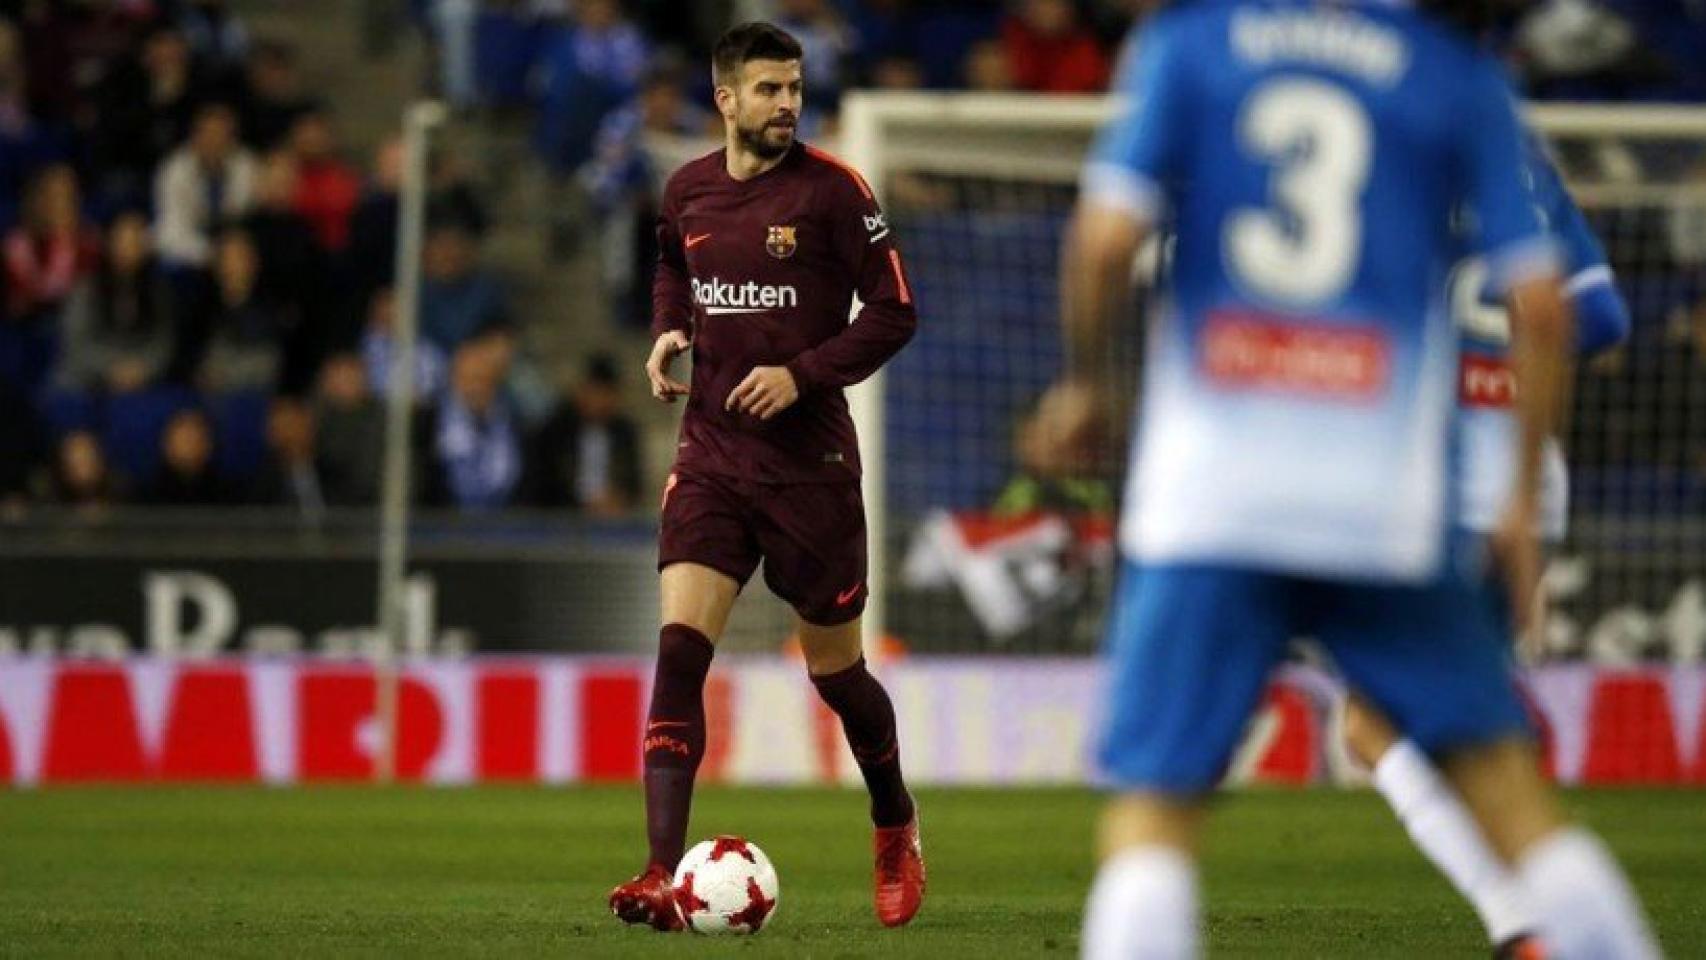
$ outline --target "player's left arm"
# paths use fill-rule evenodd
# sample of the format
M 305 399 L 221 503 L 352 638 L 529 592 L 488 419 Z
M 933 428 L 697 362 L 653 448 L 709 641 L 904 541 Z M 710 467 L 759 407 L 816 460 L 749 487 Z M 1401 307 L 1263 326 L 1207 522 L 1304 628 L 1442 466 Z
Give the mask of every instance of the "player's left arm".
M 1532 128 L 1525 131 L 1525 145 L 1535 200 L 1552 235 L 1556 238 L 1564 264 L 1565 288 L 1576 318 L 1576 353 L 1588 358 L 1627 339 L 1632 326 L 1628 308 L 1615 283 L 1615 276 L 1596 233 L 1566 187 L 1544 139 Z
M 1491 541 L 1504 575 L 1518 629 L 1527 628 L 1540 570 L 1539 531 L 1543 444 L 1558 432 L 1569 395 L 1576 344 L 1575 319 L 1563 275 L 1564 260 L 1556 232 L 1542 223 L 1535 179 L 1522 171 L 1533 171 L 1517 117 L 1514 95 L 1495 61 L 1479 55 L 1467 67 L 1456 109 L 1465 121 L 1456 128 L 1464 199 L 1478 226 L 1475 251 L 1489 264 L 1489 290 L 1504 301 L 1510 318 L 1509 360 L 1515 387 L 1514 419 L 1516 476 L 1501 519 Z
M 838 259 L 849 266 L 861 308 L 844 329 L 778 367 L 757 367 L 731 392 L 726 405 L 768 420 L 789 407 L 802 395 L 855 385 L 873 374 L 912 338 L 917 326 L 916 312 L 904 268 L 884 215 L 866 183 L 851 172 L 832 195 L 834 231 L 832 242 Z
M 1560 201 L 1554 215 L 1554 229 L 1562 243 L 1569 273 L 1565 286 L 1575 314 L 1576 326 L 1576 349 L 1581 356 L 1590 357 L 1626 340 L 1632 329 L 1631 316 L 1626 303 L 1615 283 L 1615 276 L 1601 245 L 1581 211 L 1558 182 Z
M 1579 272 L 1570 278 L 1567 285 L 1577 324 L 1577 350 L 1582 356 L 1591 357 L 1626 340 L 1633 327 L 1626 302 L 1617 288 L 1609 266 Z

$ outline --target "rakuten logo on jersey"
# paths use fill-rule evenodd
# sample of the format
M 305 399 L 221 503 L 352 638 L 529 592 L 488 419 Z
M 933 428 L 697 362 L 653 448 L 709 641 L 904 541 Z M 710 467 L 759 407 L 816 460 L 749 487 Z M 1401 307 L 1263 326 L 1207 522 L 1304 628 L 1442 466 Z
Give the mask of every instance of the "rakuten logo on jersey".
M 1202 367 L 1209 379 L 1225 389 L 1254 389 L 1353 401 L 1367 401 L 1383 393 L 1390 377 L 1389 341 L 1378 329 L 1312 325 L 1254 315 L 1221 313 L 1209 317 L 1204 334 Z
M 743 283 L 729 283 L 714 277 L 706 280 L 692 278 L 692 289 L 695 302 L 706 310 L 707 315 L 747 314 L 796 307 L 798 303 L 798 290 L 792 285 L 761 284 L 751 281 Z

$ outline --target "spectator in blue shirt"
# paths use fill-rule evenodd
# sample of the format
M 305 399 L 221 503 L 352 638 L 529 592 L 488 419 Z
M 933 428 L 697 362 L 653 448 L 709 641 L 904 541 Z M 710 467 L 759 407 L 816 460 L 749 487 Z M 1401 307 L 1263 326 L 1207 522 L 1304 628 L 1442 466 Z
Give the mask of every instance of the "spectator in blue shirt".
M 524 466 L 521 424 L 504 389 L 510 355 L 509 332 L 499 326 L 464 343 L 453 355 L 448 387 L 428 425 L 428 467 L 424 494 L 429 504 L 454 506 L 466 511 L 496 509 L 510 504 L 518 494 Z
M 473 26 L 473 52 L 474 86 L 479 104 L 484 107 L 501 109 L 522 106 L 530 99 L 529 83 L 540 52 L 541 41 L 548 35 L 547 25 L 537 4 L 528 0 L 486 0 L 476 17 Z
M 423 254 L 423 280 L 420 299 L 420 327 L 422 335 L 448 354 L 454 352 L 458 346 L 478 332 L 503 322 L 506 314 L 502 287 L 496 276 L 479 265 L 475 239 L 464 224 L 453 220 L 445 220 L 430 226 Z
M 647 148 L 646 139 L 653 135 L 704 136 L 715 117 L 685 97 L 679 72 L 667 66 L 652 70 L 638 96 L 626 106 L 608 115 L 600 126 L 594 158 L 580 171 L 580 179 L 599 221 L 606 285 L 612 296 L 618 321 L 640 329 L 650 324 L 651 266 L 657 256 L 655 232 L 656 201 L 661 179 L 669 171 L 659 169 Z
M 814 105 L 833 114 L 846 83 L 845 63 L 853 48 L 853 34 L 829 0 L 778 0 L 776 24 L 791 34 L 799 41 L 803 51 L 802 67 L 806 84 L 811 93 Z
M 624 18 L 618 0 L 578 0 L 574 22 L 558 29 L 546 42 L 541 64 L 543 84 L 535 145 L 548 167 L 561 173 L 576 171 L 591 158 L 594 138 L 604 117 L 630 98 L 638 87 L 648 61 L 649 49 L 639 30 Z

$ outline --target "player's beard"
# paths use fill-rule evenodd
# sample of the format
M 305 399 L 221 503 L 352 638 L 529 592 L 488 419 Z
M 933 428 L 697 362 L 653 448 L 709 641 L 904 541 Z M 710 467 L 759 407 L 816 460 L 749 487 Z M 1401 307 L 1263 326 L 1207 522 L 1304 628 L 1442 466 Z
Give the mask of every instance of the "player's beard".
M 737 127 L 737 136 L 745 148 L 754 155 L 764 160 L 772 160 L 782 156 L 793 146 L 796 128 L 791 124 L 782 127 L 776 120 L 766 120 L 754 128 Z

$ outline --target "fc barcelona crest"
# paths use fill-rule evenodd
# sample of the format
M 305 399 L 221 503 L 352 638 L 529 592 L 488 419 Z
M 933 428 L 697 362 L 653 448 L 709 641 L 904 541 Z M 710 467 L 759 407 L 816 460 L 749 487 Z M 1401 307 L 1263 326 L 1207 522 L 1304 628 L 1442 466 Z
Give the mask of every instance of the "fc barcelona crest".
M 766 249 L 771 256 L 778 259 L 785 259 L 791 257 L 797 249 L 796 226 L 787 226 L 773 225 L 768 228 L 766 244 Z

